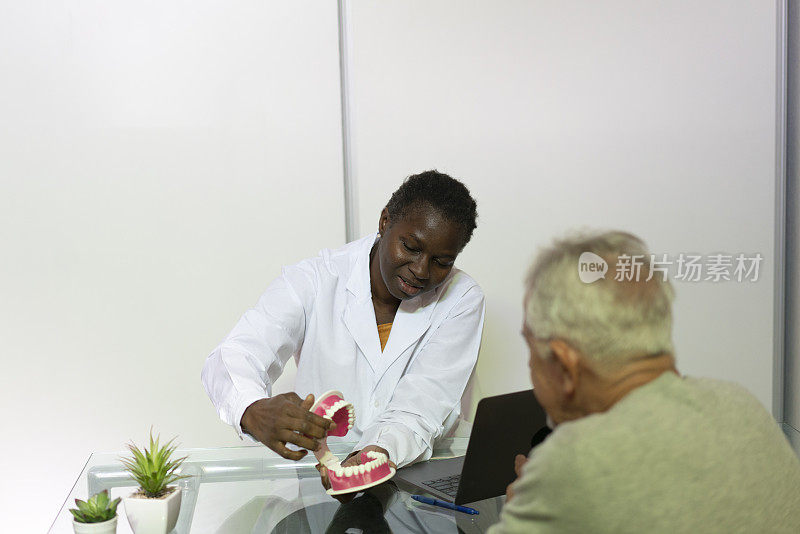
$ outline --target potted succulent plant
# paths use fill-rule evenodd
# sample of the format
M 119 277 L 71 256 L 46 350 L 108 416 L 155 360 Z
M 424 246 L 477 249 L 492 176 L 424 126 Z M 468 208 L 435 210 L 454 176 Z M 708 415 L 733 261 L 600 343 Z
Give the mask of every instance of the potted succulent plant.
M 105 490 L 94 495 L 85 501 L 79 499 L 75 499 L 77 508 L 68 510 L 73 514 L 73 526 L 76 534 L 113 534 L 116 532 L 117 520 L 116 510 L 121 498 L 110 500 L 108 495 L 108 491 Z
M 137 491 L 124 499 L 126 513 L 130 526 L 136 534 L 166 534 L 174 528 L 179 514 L 181 499 L 181 492 L 177 486 L 169 485 L 184 477 L 175 473 L 187 457 L 172 459 L 172 455 L 178 446 L 172 444 L 175 437 L 160 447 L 158 435 L 154 440 L 151 428 L 149 448 L 141 450 L 132 443 L 127 445 L 132 457 L 121 459 L 123 465 L 139 485 Z

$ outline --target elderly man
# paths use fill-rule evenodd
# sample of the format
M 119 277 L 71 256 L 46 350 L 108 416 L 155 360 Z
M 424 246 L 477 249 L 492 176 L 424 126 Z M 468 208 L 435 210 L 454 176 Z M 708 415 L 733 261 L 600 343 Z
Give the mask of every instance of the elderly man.
M 518 479 L 511 485 L 501 520 L 489 533 L 587 532 L 598 533 L 800 532 L 800 463 L 774 421 L 755 398 L 740 386 L 715 380 L 683 377 L 676 370 L 671 337 L 671 287 L 658 273 L 648 281 L 650 256 L 641 240 L 627 233 L 610 232 L 561 241 L 539 255 L 527 280 L 523 334 L 530 351 L 530 370 L 535 394 L 556 426 L 553 433 L 525 459 L 518 456 Z M 608 263 L 608 275 L 593 282 L 583 283 L 579 276 L 579 258 L 585 251 L 594 253 Z M 618 259 L 626 263 L 637 254 L 645 260 L 639 279 L 615 281 Z

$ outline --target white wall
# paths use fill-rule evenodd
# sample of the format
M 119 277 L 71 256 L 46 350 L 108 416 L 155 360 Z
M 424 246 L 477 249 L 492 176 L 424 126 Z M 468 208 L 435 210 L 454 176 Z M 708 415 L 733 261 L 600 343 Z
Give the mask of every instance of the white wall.
M 520 336 L 522 279 L 536 249 L 569 229 L 585 226 L 626 229 L 642 236 L 656 253 L 760 253 L 766 258 L 758 283 L 678 283 L 675 310 L 675 336 L 679 367 L 685 373 L 734 380 L 747 386 L 771 410 L 773 401 L 773 271 L 774 267 L 776 8 L 773 2 L 688 1 L 483 2 L 403 0 L 352 4 L 354 148 L 362 233 L 375 228 L 379 216 L 375 206 L 386 200 L 402 175 L 433 167 L 465 180 L 477 199 L 480 219 L 475 235 L 457 263 L 479 281 L 488 296 L 486 326 L 477 377 L 481 393 L 487 395 L 529 387 L 526 353 Z
M 800 4 L 795 0 L 788 3 L 788 41 L 787 140 L 787 263 L 786 358 L 786 376 L 784 406 L 785 423 L 784 428 L 796 451 L 800 454 L 800 333 L 797 328 L 800 317 L 800 277 L 798 271 L 800 264 L 800 72 L 798 68 L 800 64 Z
M 1 517 L 19 518 L 19 531 L 45 532 L 91 452 L 121 450 L 127 439 L 145 440 L 150 426 L 190 447 L 239 444 L 232 430 L 220 422 L 200 383 L 200 370 L 206 356 L 285 265 L 344 242 L 337 21 L 336 4 L 328 2 L 5 2 L 0 10 L 0 331 L 4 369 L 0 399 L 4 414 Z
M 0 467 L 5 475 L 0 513 L 25 519 L 28 531 L 45 531 L 90 451 L 119 450 L 128 439 L 143 440 L 150 425 L 192 448 L 239 443 L 229 429 L 219 422 L 199 382 L 202 360 L 284 265 L 344 241 L 336 4 L 331 2 L 141 2 L 126 4 L 97 1 L 5 2 L 0 11 L 0 335 L 5 372 L 0 395 L 7 416 Z M 636 2 L 352 2 L 354 171 L 360 234 L 374 230 L 380 208 L 404 175 L 434 166 L 465 180 L 478 199 L 481 218 L 475 237 L 458 263 L 480 281 L 489 299 L 479 379 L 480 395 L 529 387 L 520 335 L 520 280 L 536 248 L 569 228 L 583 225 L 621 227 L 640 233 L 657 252 L 758 252 L 773 259 L 775 8 L 770 2 L 677 1 L 655 4 Z M 686 373 L 726 377 L 746 384 L 768 407 L 772 397 L 772 265 L 766 265 L 757 284 L 679 284 L 676 332 L 679 362 Z

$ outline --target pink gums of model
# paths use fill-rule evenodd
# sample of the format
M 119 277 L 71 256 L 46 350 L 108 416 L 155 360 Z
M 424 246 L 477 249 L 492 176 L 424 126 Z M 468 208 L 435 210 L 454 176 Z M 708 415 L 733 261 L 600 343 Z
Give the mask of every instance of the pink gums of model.
M 329 449 L 324 438 L 314 453 L 320 463 L 326 466 L 331 487 L 327 492 L 331 495 L 335 495 L 356 492 L 377 485 L 390 479 L 395 473 L 395 469 L 390 466 L 387 455 L 375 451 L 361 452 L 359 456 L 359 465 L 342 467 L 340 461 Z M 335 421 L 337 428 L 328 433 L 333 436 L 345 436 L 352 427 L 354 422 L 354 410 L 352 404 L 344 400 L 341 393 L 337 391 L 328 391 L 319 397 L 316 403 L 312 406 L 311 411 L 319 416 Z

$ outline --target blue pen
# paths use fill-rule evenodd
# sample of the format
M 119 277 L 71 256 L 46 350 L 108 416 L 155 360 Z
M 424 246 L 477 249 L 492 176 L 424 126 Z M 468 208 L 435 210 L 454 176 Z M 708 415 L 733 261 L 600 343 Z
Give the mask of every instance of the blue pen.
M 419 502 L 427 504 L 441 507 L 469 514 L 477 515 L 480 512 L 472 508 L 457 505 L 431 498 L 419 495 L 410 495 L 413 499 Z

